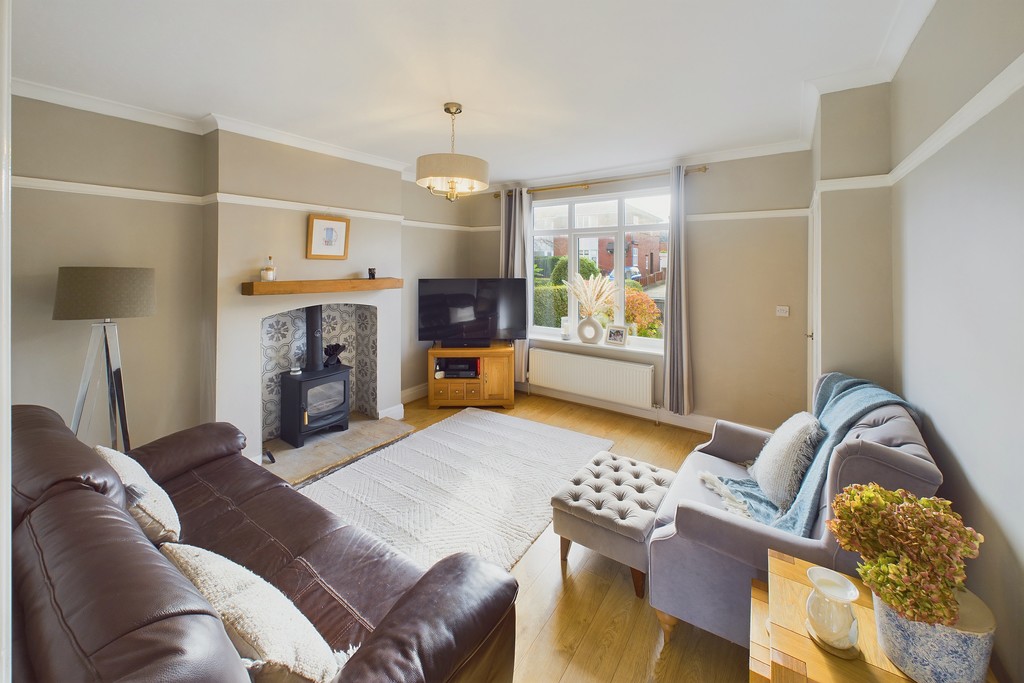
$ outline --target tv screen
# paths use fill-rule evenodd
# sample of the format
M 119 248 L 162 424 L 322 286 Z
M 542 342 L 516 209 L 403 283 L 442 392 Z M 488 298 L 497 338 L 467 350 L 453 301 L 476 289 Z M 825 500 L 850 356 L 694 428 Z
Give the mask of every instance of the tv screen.
M 522 278 L 464 278 L 460 279 L 420 279 L 418 299 L 418 337 L 419 341 L 464 342 L 483 342 L 491 340 L 525 339 L 527 331 L 526 279 Z

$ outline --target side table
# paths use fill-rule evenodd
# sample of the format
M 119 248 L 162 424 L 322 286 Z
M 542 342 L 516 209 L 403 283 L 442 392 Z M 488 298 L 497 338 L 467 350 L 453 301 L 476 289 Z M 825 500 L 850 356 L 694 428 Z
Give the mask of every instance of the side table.
M 857 659 L 845 660 L 827 653 L 815 645 L 805 630 L 805 605 L 812 588 L 805 572 L 812 564 L 780 552 L 769 550 L 769 584 L 758 581 L 752 583 L 751 608 L 749 678 L 750 682 L 815 683 L 874 681 L 880 683 L 911 681 L 882 652 L 877 641 L 871 593 L 857 577 L 849 577 L 861 594 L 853 604 L 859 627 L 858 647 L 861 653 Z M 990 670 L 987 680 L 995 683 L 996 679 Z

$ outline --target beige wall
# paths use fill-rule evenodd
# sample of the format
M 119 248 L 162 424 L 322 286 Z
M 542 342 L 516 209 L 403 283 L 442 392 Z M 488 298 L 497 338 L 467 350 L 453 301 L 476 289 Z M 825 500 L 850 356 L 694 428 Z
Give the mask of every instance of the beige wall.
M 1024 34 L 1024 3 L 1019 0 L 987 0 L 983 3 L 941 0 L 935 5 L 892 81 L 892 165 L 895 166 L 942 125 L 982 88 L 1021 54 L 1021 38 Z
M 55 321 L 51 319 L 58 267 L 68 265 L 155 267 L 157 312 L 152 317 L 118 320 L 128 418 L 133 446 L 198 423 L 199 304 L 202 259 L 196 248 L 201 241 L 202 219 L 200 207 L 31 190 L 16 189 L 13 196 L 12 323 L 12 396 L 15 403 L 38 403 L 53 408 L 70 424 L 91 330 L 90 321 Z M 109 443 L 105 381 L 98 372 L 92 382 L 79 435 L 88 444 Z
M 20 188 L 13 193 L 12 238 L 12 396 L 15 403 L 39 403 L 54 408 L 70 423 L 91 329 L 88 321 L 51 321 L 57 269 L 65 265 L 154 267 L 156 271 L 157 313 L 149 318 L 118 320 L 129 422 L 135 445 L 198 422 L 200 318 L 202 211 L 198 206 L 91 196 Z M 13 140 L 13 175 L 179 193 L 197 193 L 203 185 L 202 140 L 197 136 L 14 97 Z M 97 375 L 90 390 L 80 434 L 88 444 L 108 441 L 104 382 Z
M 12 128 L 14 132 L 12 147 L 13 174 L 22 176 L 192 195 L 201 194 L 203 187 L 203 140 L 196 135 L 92 113 L 20 97 L 13 97 Z
M 1020 391 L 1024 368 L 1024 271 L 1019 264 L 1024 245 L 1024 91 L 1019 91 L 893 187 L 895 370 L 897 389 L 919 408 L 925 419 L 925 436 L 945 478 L 940 492 L 985 538 L 979 558 L 968 562 L 968 586 L 984 599 L 997 616 L 996 652 L 1006 671 L 1005 679 L 1024 682 L 1024 519 L 1018 510 L 1020 442 L 1014 426 L 1024 409 Z M 893 159 L 901 159 L 988 82 L 1007 63 L 1024 53 L 1024 3 L 991 1 L 982 12 L 975 4 L 939 0 L 893 82 Z
M 691 214 L 771 210 L 776 209 L 808 208 L 813 191 L 811 151 L 805 151 L 736 160 L 711 164 L 708 173 L 690 173 L 685 179 L 685 212 Z
M 218 187 L 220 192 L 380 212 L 401 214 L 402 184 L 398 172 L 233 133 L 221 131 L 218 137 L 219 178 Z
M 826 94 L 820 98 L 820 117 L 824 124 L 820 131 L 819 147 L 820 179 L 830 179 L 878 175 L 888 173 L 890 169 L 890 137 L 889 120 L 890 86 L 887 83 Z
M 771 428 L 805 407 L 807 303 L 807 220 L 802 218 L 776 218 L 772 219 L 695 222 L 688 225 L 688 272 L 695 413 Z M 789 305 L 790 317 L 776 317 L 775 305 Z
M 892 267 L 888 188 L 826 192 L 821 195 L 821 337 L 820 341 L 822 372 L 839 371 L 871 380 L 885 387 L 893 387 L 892 352 Z

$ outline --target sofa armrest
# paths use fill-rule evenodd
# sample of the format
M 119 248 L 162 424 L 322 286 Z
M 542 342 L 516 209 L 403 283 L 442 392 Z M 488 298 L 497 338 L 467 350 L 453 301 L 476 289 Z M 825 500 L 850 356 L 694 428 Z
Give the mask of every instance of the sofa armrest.
M 711 551 L 726 555 L 749 566 L 767 571 L 768 549 L 780 551 L 802 559 L 828 567 L 833 567 L 835 550 L 821 538 L 807 538 L 788 533 L 718 508 L 694 501 L 683 501 L 678 504 L 674 523 L 654 530 L 650 541 L 652 545 L 661 542 L 670 542 L 674 535 L 705 546 Z
M 141 464 L 158 484 L 162 484 L 184 473 L 209 462 L 226 456 L 240 454 L 245 447 L 246 441 L 244 434 L 233 425 L 225 422 L 207 423 L 173 433 L 130 451 L 129 455 Z
M 771 436 L 771 432 L 724 420 L 717 420 L 713 429 L 711 440 L 704 444 L 698 446 L 696 450 L 731 462 L 738 463 L 754 460 L 759 454 L 767 439 Z
M 904 452 L 899 449 L 864 439 L 853 439 L 842 442 L 835 450 L 829 465 L 829 479 L 826 491 L 833 496 L 850 484 L 873 482 L 892 490 L 903 488 L 920 497 L 934 496 L 943 479 L 941 472 L 932 461 Z M 831 505 L 831 500 L 821 502 Z
M 513 610 L 518 588 L 516 580 L 501 568 L 483 561 L 467 553 L 459 553 L 440 560 L 397 602 L 342 670 L 339 681 L 446 681 L 453 677 L 474 655 Z

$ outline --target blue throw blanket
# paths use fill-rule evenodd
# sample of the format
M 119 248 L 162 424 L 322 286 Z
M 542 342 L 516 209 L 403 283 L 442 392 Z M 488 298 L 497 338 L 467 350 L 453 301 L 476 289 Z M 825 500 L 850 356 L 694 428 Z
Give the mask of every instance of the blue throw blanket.
M 895 404 L 904 407 L 919 424 L 919 419 L 913 408 L 902 398 L 866 380 L 853 378 L 835 371 L 824 376 L 814 401 L 813 412 L 825 433 L 806 472 L 793 504 L 783 513 L 766 497 L 753 479 L 735 479 L 722 477 L 721 482 L 746 505 L 752 519 L 800 536 L 808 536 L 815 522 L 832 452 L 842 441 L 851 427 L 868 413 L 882 406 Z

